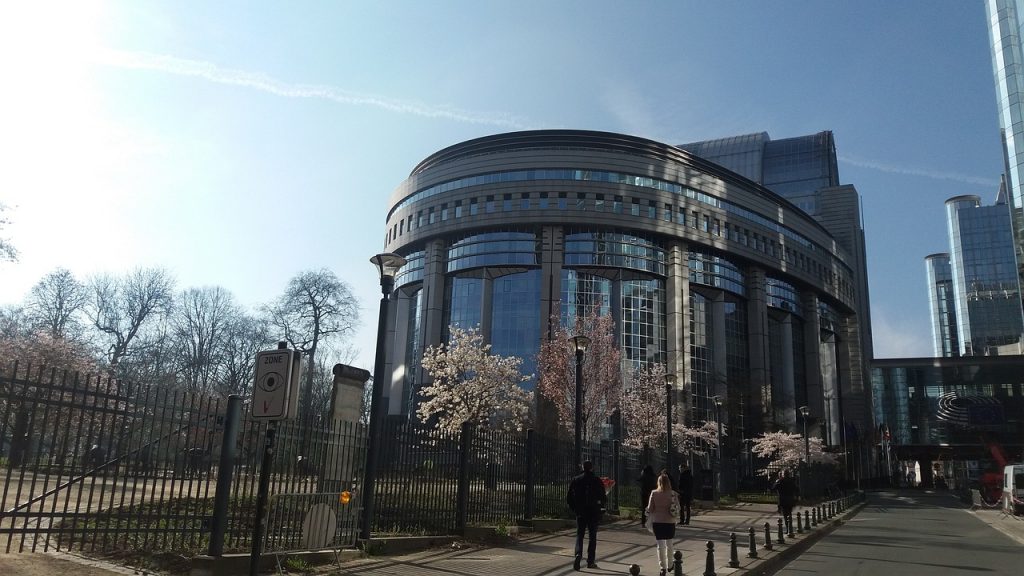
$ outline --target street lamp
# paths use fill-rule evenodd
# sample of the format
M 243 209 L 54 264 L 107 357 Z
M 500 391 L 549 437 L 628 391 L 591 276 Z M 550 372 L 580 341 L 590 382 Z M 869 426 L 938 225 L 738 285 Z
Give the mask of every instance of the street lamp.
M 831 394 L 824 394 L 825 406 L 826 428 L 826 446 L 831 446 L 831 402 L 832 398 Z
M 809 457 L 809 440 L 807 432 L 807 422 L 809 414 L 809 410 L 808 406 L 802 406 L 798 408 L 798 410 L 802 417 L 803 423 L 803 434 L 805 442 L 805 460 L 808 465 L 810 464 Z
M 575 348 L 575 425 L 575 455 L 576 465 L 581 466 L 583 461 L 582 430 L 582 416 L 584 401 L 583 380 L 582 380 L 584 353 L 590 342 L 590 338 L 584 335 L 577 335 L 570 338 Z
M 717 465 L 715 486 L 717 495 L 720 496 L 721 492 L 722 447 L 722 432 L 721 409 L 723 402 L 720 396 L 716 395 L 712 397 L 715 408 L 717 428 Z
M 673 421 L 672 410 L 674 385 L 677 379 L 677 375 L 669 373 L 664 375 L 666 394 L 666 468 L 670 475 L 673 474 L 672 461 L 673 452 L 672 441 L 672 429 Z
M 392 253 L 381 253 L 369 259 L 378 269 L 382 294 L 379 311 L 373 380 L 371 390 L 368 447 L 364 472 L 363 493 L 363 512 L 361 536 L 364 540 L 370 540 L 374 503 L 375 481 L 381 441 L 382 412 L 386 337 L 386 323 L 389 300 L 394 287 L 394 278 L 400 268 L 407 262 L 402 256 Z

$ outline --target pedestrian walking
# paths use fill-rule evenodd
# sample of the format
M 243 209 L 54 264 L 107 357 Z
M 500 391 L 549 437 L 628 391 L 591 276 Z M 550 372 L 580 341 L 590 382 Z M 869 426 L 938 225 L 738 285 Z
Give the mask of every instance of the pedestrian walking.
M 679 494 L 672 490 L 670 475 L 662 473 L 657 480 L 657 489 L 651 493 L 646 509 L 655 536 L 659 563 L 661 569 L 660 576 L 666 576 L 667 572 L 672 566 L 673 556 L 672 541 L 675 537 L 675 526 L 679 519 L 680 509 Z
M 691 509 L 693 497 L 693 477 L 687 463 L 683 462 L 680 466 L 679 479 L 676 485 L 676 488 L 679 495 L 680 509 L 679 525 L 689 525 L 691 517 Z
M 566 502 L 577 518 L 577 531 L 573 567 L 577 572 L 581 569 L 584 533 L 588 533 L 587 568 L 598 568 L 596 561 L 597 529 L 606 501 L 606 494 L 604 484 L 593 472 L 593 463 L 586 460 L 583 464 L 583 472 L 572 480 L 566 498 Z
M 646 511 L 646 507 L 650 497 L 651 492 L 656 489 L 657 483 L 657 479 L 652 466 L 648 464 L 642 470 L 639 479 L 641 498 L 639 506 L 641 513 L 641 524 L 646 527 L 647 518 Z
M 792 511 L 796 504 L 799 494 L 799 490 L 794 479 L 792 478 L 788 469 L 783 469 L 780 473 L 779 477 L 775 482 L 772 489 L 778 493 L 778 509 L 784 520 L 788 531 L 792 529 Z

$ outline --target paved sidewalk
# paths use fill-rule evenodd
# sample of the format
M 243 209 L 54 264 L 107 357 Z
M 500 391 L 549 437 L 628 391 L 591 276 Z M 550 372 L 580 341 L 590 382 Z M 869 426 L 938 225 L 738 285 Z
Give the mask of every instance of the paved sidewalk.
M 399 556 L 370 558 L 353 561 L 334 568 L 331 574 L 369 576 L 405 575 L 440 576 L 554 576 L 575 574 L 572 567 L 575 530 L 564 530 L 555 533 L 523 535 L 516 544 L 500 548 L 472 547 L 459 550 L 434 550 Z M 829 531 L 829 526 L 819 526 L 780 545 L 777 541 L 777 514 L 775 505 L 741 504 L 707 512 L 693 518 L 690 526 L 678 526 L 674 549 L 683 551 L 684 573 L 701 574 L 706 570 L 707 541 L 713 542 L 715 573 L 726 576 L 738 570 L 728 566 L 730 558 L 729 536 L 732 531 L 737 535 L 739 568 L 753 574 L 765 570 L 783 558 L 789 558 Z M 640 565 L 642 575 L 658 575 L 659 569 L 653 537 L 635 521 L 619 521 L 601 526 L 598 536 L 598 569 L 583 568 L 583 574 L 629 574 L 630 564 Z M 748 559 L 750 526 L 755 528 L 758 559 Z M 764 550 L 764 522 L 770 522 L 773 551 Z M 834 528 L 842 518 L 855 513 L 855 507 L 827 522 Z

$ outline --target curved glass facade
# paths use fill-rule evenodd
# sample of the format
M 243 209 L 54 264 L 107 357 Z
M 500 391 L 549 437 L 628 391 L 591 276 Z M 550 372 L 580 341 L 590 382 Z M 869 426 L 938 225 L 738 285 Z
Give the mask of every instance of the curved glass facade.
M 447 268 L 449 272 L 489 266 L 535 266 L 539 264 L 538 248 L 535 234 L 526 232 L 493 232 L 470 236 L 453 243 L 448 252 L 448 261 Z
M 794 314 L 798 316 L 802 316 L 802 308 L 800 304 L 798 293 L 794 286 L 779 279 L 768 277 L 766 280 L 766 294 L 768 306 L 778 308 Z
M 492 323 L 491 334 L 492 353 L 506 356 L 515 356 L 522 359 L 521 372 L 526 375 L 536 375 L 536 357 L 539 351 L 541 328 L 541 319 L 536 304 L 540 299 L 540 270 L 530 270 L 525 272 L 502 276 L 494 280 L 492 285 L 491 312 Z M 527 388 L 532 388 L 532 380 Z
M 578 267 L 595 266 L 634 269 L 661 275 L 665 275 L 665 251 L 654 242 L 634 235 L 611 231 L 591 231 L 587 232 L 570 232 L 565 237 L 564 262 L 567 267 Z
M 745 276 L 738 266 L 726 259 L 712 254 L 691 250 L 689 254 L 689 276 L 690 282 L 722 289 L 741 295 L 746 293 L 746 280 Z

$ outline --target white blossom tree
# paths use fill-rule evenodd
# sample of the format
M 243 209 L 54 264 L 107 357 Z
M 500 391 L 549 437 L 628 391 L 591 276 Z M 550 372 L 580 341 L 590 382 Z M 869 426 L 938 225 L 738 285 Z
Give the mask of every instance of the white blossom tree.
M 520 387 L 520 383 L 530 380 L 532 376 L 522 376 L 519 371 L 522 359 L 491 354 L 491 346 L 484 343 L 478 328 L 462 329 L 454 325 L 449 327 L 450 334 L 449 343 L 429 347 L 423 354 L 422 365 L 433 381 L 419 392 L 424 397 L 416 413 L 422 422 L 435 421 L 440 429 L 449 433 L 458 433 L 463 423 L 467 422 L 494 429 L 522 431 L 529 421 L 531 394 Z
M 824 451 L 821 438 L 810 437 L 805 446 L 804 437 L 799 434 L 793 434 L 779 431 L 765 433 L 753 440 L 752 451 L 757 456 L 769 459 L 769 465 L 758 471 L 758 475 L 769 476 L 769 469 L 786 468 L 796 468 L 809 452 L 810 462 L 833 463 L 837 460 L 835 456 Z
M 693 427 L 678 423 L 673 426 L 673 440 L 679 451 L 683 453 L 702 457 L 706 455 L 708 450 L 716 449 L 720 441 L 717 421 L 710 420 Z M 728 435 L 726 426 L 722 424 L 722 436 Z

